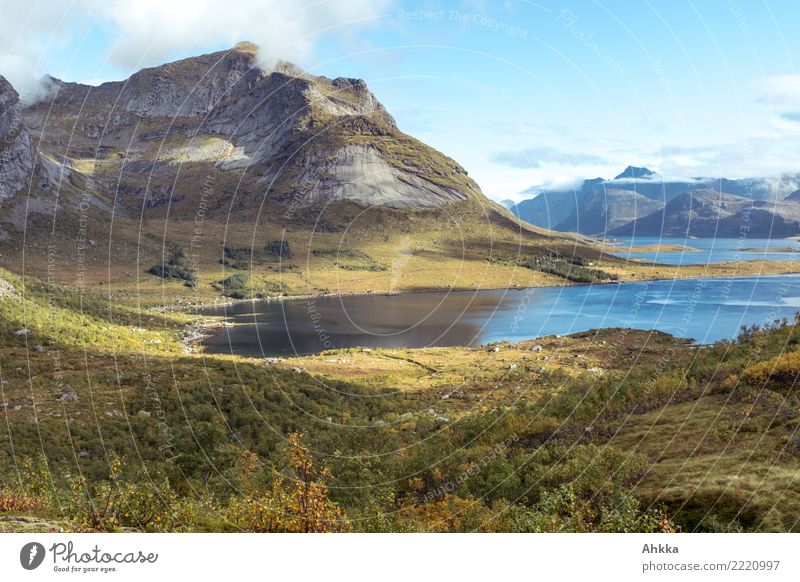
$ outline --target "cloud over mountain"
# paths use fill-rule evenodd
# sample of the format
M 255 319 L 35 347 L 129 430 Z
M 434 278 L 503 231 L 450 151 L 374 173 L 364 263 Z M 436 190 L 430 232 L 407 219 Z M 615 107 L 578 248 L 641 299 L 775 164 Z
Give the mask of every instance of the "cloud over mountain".
M 163 62 L 179 52 L 196 52 L 197 48 L 214 44 L 230 45 L 245 38 L 257 43 L 262 50 L 261 56 L 267 63 L 286 58 L 304 65 L 311 56 L 316 42 L 324 35 L 349 33 L 358 28 L 374 24 L 387 4 L 386 0 L 328 0 L 323 2 L 308 0 L 289 2 L 278 0 L 213 0 L 164 2 L 160 0 L 141 0 L 134 3 L 121 0 L 91 2 L 94 15 L 118 28 L 120 37 L 108 55 L 114 64 L 124 68 L 139 68 Z
M 127 73 L 145 67 L 156 65 L 182 54 L 202 52 L 206 49 L 232 45 L 243 38 L 253 41 L 261 48 L 260 59 L 266 66 L 285 58 L 306 66 L 312 60 L 315 45 L 324 37 L 350 35 L 362 28 L 374 25 L 387 5 L 387 0 L 342 0 L 283 2 L 279 0 L 142 0 L 135 2 L 119 0 L 77 0 L 70 2 L 56 0 L 47 3 L 5 2 L 0 20 L 0 71 L 19 92 L 24 102 L 32 103 L 46 95 L 48 88 L 44 82 L 44 60 L 48 51 L 61 50 L 68 41 L 79 39 L 90 26 L 108 27 L 115 32 L 116 40 L 106 55 L 110 63 Z

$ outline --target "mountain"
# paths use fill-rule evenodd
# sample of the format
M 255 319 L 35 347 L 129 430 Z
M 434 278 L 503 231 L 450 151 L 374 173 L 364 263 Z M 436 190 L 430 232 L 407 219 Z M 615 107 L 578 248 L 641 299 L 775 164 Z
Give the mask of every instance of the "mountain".
M 661 210 L 671 201 L 690 192 L 711 190 L 752 201 L 763 211 L 767 206 L 761 203 L 780 201 L 786 190 L 798 181 L 796 176 L 788 176 L 781 180 L 759 179 L 717 179 L 699 178 L 683 181 L 668 180 L 646 167 L 629 166 L 611 180 L 597 178 L 584 180 L 578 188 L 543 192 L 533 198 L 521 202 L 511 208 L 512 212 L 523 220 L 535 225 L 561 231 L 597 235 L 613 232 L 620 234 L 631 230 L 625 223 L 633 223 Z M 657 236 L 662 233 L 654 228 L 656 217 L 651 221 L 640 222 L 638 228 L 647 223 L 646 232 L 637 230 L 641 235 Z M 769 227 L 764 219 L 749 236 L 769 236 Z M 792 207 L 787 207 L 787 220 L 791 221 Z M 681 220 L 676 217 L 676 225 Z
M 568 217 L 578 212 L 579 202 L 585 193 L 581 190 L 575 192 L 571 195 L 567 192 L 544 192 L 532 198 L 523 201 L 511 207 L 510 211 L 521 219 L 529 223 L 543 228 L 555 230 L 558 225 Z
M 656 176 L 656 173 L 645 167 L 628 166 L 625 170 L 614 178 L 614 180 L 629 179 L 648 179 L 653 176 Z
M 610 231 L 611 235 L 669 236 L 684 237 L 784 237 L 797 235 L 800 230 L 800 204 L 793 202 L 778 202 L 756 201 L 709 189 L 703 189 L 685 193 L 668 202 L 662 210 Z
M 395 122 L 361 80 L 343 78 L 331 79 L 310 75 L 284 62 L 268 73 L 258 66 L 255 46 L 244 43 L 229 51 L 196 57 L 140 71 L 127 80 L 94 87 L 51 79 L 57 95 L 25 110 L 25 121 L 44 152 L 65 164 L 70 172 L 88 175 L 101 191 L 116 191 L 116 203 L 135 212 L 143 200 L 150 209 L 170 203 L 170 212 L 180 213 L 189 207 L 202 183 L 210 175 L 225 182 L 226 191 L 235 192 L 240 205 L 258 206 L 264 197 L 277 201 L 308 204 L 347 201 L 398 208 L 436 207 L 481 196 L 480 189 L 457 163 L 399 130 Z M 217 200 L 211 214 L 231 200 Z
M 666 200 L 677 194 L 677 190 L 685 191 L 689 184 L 664 183 L 656 173 L 646 168 L 630 166 L 612 180 L 600 178 L 586 179 L 576 188 L 569 190 L 546 191 L 533 198 L 521 202 L 512 207 L 511 211 L 521 219 L 538 226 L 563 231 L 595 235 L 604 233 L 610 228 L 615 228 L 661 208 Z
M 28 132 L 23 122 L 22 115 L 22 108 L 17 93 L 4 77 L 0 77 L 0 203 L 8 199 L 27 186 L 34 169 L 35 157 Z
M 558 284 L 564 275 L 534 267 L 554 252 L 595 260 L 601 251 L 579 239 L 530 226 L 487 197 L 457 162 L 404 132 L 361 79 L 315 77 L 284 61 L 267 71 L 260 67 L 255 46 L 243 42 L 232 49 L 141 70 L 125 80 L 92 86 L 49 78 L 53 93 L 48 99 L 22 108 L 9 83 L 2 82 L 2 124 L 9 146 L 0 162 L 4 178 L 0 211 L 0 266 L 76 285 L 107 285 L 109 293 L 157 297 L 190 297 L 199 303 L 223 295 L 256 296 L 488 287 Z M 227 289 L 232 270 L 238 290 Z M 519 269 L 522 256 L 532 268 Z
M 635 192 L 621 189 L 609 189 L 602 191 L 593 191 L 585 193 L 582 197 L 580 209 L 574 211 L 554 227 L 557 231 L 578 232 L 592 234 L 604 233 L 623 226 L 637 219 L 651 214 L 663 208 L 663 202 L 650 199 Z

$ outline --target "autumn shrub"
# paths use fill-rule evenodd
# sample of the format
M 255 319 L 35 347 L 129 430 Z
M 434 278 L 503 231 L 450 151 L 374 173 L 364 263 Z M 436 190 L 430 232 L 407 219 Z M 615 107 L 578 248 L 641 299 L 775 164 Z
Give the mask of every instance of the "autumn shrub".
M 290 448 L 288 456 L 288 476 L 275 472 L 272 486 L 268 490 L 252 491 L 247 495 L 233 498 L 228 507 L 229 520 L 244 531 L 258 532 L 315 533 L 349 531 L 350 525 L 344 513 L 338 505 L 328 498 L 328 483 L 332 478 L 330 470 L 316 468 L 313 459 L 300 434 L 294 433 L 289 436 Z
M 157 484 L 151 481 L 133 482 L 122 478 L 123 457 L 111 452 L 109 459 L 109 472 L 108 479 L 96 482 L 90 482 L 82 475 L 69 478 L 70 489 L 67 503 L 73 531 L 110 532 L 125 528 L 147 531 L 171 531 L 180 516 L 178 497 L 166 480 Z
M 41 499 L 19 488 L 5 486 L 0 489 L 0 513 L 17 512 L 22 512 L 40 509 L 44 506 Z
M 14 481 L 0 485 L 0 512 L 20 512 L 43 509 L 49 506 L 52 502 L 50 483 L 50 474 L 45 459 L 40 456 L 34 458 L 23 458 L 17 461 L 17 469 Z
M 398 511 L 396 515 L 398 527 L 408 531 L 425 532 L 486 532 L 502 530 L 502 522 L 498 521 L 502 516 L 502 511 L 488 507 L 475 498 L 447 494 L 440 498 L 432 501 L 405 506 Z
M 623 494 L 616 503 L 605 502 L 597 504 L 577 493 L 573 485 L 565 484 L 556 489 L 545 492 L 534 507 L 516 506 L 509 509 L 509 531 L 519 533 L 567 532 L 580 533 L 594 532 L 613 533 L 631 532 L 652 533 L 670 533 L 675 531 L 675 527 L 663 512 L 655 510 L 642 510 L 638 501 L 630 494 Z
M 749 365 L 744 370 L 742 376 L 747 383 L 754 386 L 762 386 L 767 385 L 773 389 L 786 392 L 794 390 L 800 376 L 800 352 L 793 351 L 779 355 L 773 358 Z

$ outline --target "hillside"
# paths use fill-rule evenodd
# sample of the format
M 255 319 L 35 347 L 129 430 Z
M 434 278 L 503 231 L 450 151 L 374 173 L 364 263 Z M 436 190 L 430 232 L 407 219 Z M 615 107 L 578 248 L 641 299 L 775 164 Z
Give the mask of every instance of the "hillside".
M 179 320 L 118 302 L 80 296 L 73 290 L 0 273 L 0 376 L 5 430 L 0 443 L 0 531 L 597 531 L 797 531 L 800 403 L 796 391 L 799 328 L 788 323 L 747 330 L 736 340 L 702 348 L 658 332 L 612 329 L 476 348 L 343 350 L 267 363 L 253 359 L 181 352 Z M 305 472 L 287 471 L 288 459 L 304 459 Z
M 673 199 L 661 210 L 610 231 L 611 235 L 669 236 L 682 237 L 783 237 L 795 236 L 800 230 L 800 204 L 792 201 L 773 202 L 755 201 L 712 190 L 693 190 Z
M 45 154 L 63 162 L 71 173 L 89 177 L 97 189 L 116 194 L 115 204 L 131 211 L 169 206 L 170 213 L 195 214 L 199 187 L 205 179 L 232 186 L 217 194 L 208 215 L 226 211 L 236 197 L 236 205 L 256 209 L 265 199 L 306 204 L 351 201 L 397 208 L 435 207 L 480 196 L 479 188 L 457 163 L 399 131 L 394 121 L 360 79 L 315 77 L 284 62 L 268 73 L 257 65 L 254 47 L 244 43 L 229 51 L 195 57 L 140 71 L 127 80 L 93 87 L 53 79 L 55 97 L 25 110 L 25 121 Z
M 0 204 L 0 267 L 147 305 L 199 304 L 231 299 L 346 293 L 392 293 L 434 289 L 509 288 L 708 274 L 691 268 L 662 269 L 619 259 L 582 237 L 529 225 L 483 195 L 478 186 L 455 161 L 404 133 L 362 80 L 313 76 L 286 62 L 266 72 L 257 65 L 255 46 L 242 42 L 231 50 L 195 57 L 140 71 L 125 80 L 95 87 L 51 79 L 55 92 L 46 100 L 22 109 L 11 87 L 4 83 L 3 131 L 16 137 L 1 163 L 7 175 L 5 199 Z M 591 231 L 620 223 L 653 203 L 598 181 L 590 181 L 600 197 L 592 208 Z M 784 272 L 793 265 L 715 265 L 715 274 L 746 274 L 757 271 Z M 559 201 L 552 206 L 560 221 L 570 218 L 570 206 Z M 652 180 L 635 172 L 612 183 Z M 619 210 L 602 207 L 608 199 L 625 201 Z
M 48 99 L 21 109 L 12 88 L 4 83 L 3 130 L 17 137 L 1 165 L 8 178 L 0 207 L 1 265 L 15 272 L 26 271 L 89 289 L 102 285 L 119 297 L 137 296 L 144 302 L 206 302 L 227 293 L 223 282 L 236 274 L 257 296 L 545 285 L 563 282 L 564 278 L 537 269 L 519 268 L 520 261 L 557 256 L 599 257 L 602 253 L 581 239 L 531 227 L 485 197 L 460 165 L 402 131 L 361 79 L 315 77 L 286 62 L 266 72 L 257 65 L 255 46 L 243 42 L 230 50 L 182 60 L 137 72 L 125 81 L 91 86 L 50 79 L 55 93 Z M 611 265 L 625 262 L 608 256 Z

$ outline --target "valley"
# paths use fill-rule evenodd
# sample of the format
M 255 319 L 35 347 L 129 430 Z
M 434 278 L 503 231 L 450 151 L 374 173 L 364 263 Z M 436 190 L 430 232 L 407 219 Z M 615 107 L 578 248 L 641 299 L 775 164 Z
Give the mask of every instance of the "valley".
M 9 84 L 1 86 L 8 111 L 16 112 L 3 120 L 2 133 L 15 137 L 7 169 L 18 191 L 5 193 L 0 209 L 1 265 L 7 269 L 151 305 L 202 304 L 240 298 L 365 293 L 393 293 L 425 290 L 522 288 L 607 280 L 633 281 L 673 277 L 746 275 L 795 271 L 795 265 L 782 261 L 665 269 L 616 258 L 591 239 L 529 225 L 483 195 L 479 187 L 457 163 L 403 132 L 361 80 L 312 76 L 286 62 L 267 73 L 255 64 L 256 47 L 244 42 L 227 51 L 195 57 L 138 72 L 127 81 L 93 87 L 52 79 L 53 99 L 24 107 Z M 643 178 L 630 169 L 616 181 Z M 238 289 L 231 291 L 224 283 L 232 278 Z M 588 263 L 595 265 L 595 273 L 584 272 Z
M 68 288 L 32 285 L 23 292 L 21 280 L 4 272 L 3 347 L 0 351 L 0 399 L 7 425 L 0 450 L 3 474 L 12 477 L 0 486 L 0 531 L 633 531 L 794 531 L 797 527 L 797 398 L 791 387 L 798 361 L 798 329 L 792 321 L 749 328 L 733 339 L 702 347 L 660 332 L 610 329 L 471 348 L 347 349 L 271 362 L 239 356 L 183 353 L 179 340 L 187 316 L 135 311 L 118 301 L 93 300 L 76 309 L 76 295 Z M 306 528 L 277 518 L 305 495 L 283 479 L 287 457 L 307 454 L 315 469 L 305 476 L 325 509 Z M 91 503 L 110 495 L 108 509 L 100 512 Z M 286 441 L 285 432 L 303 434 Z M 23 320 L 29 332 L 18 333 Z
M 737 180 L 666 182 L 646 168 L 629 167 L 613 180 L 587 180 L 576 193 L 546 192 L 509 209 L 491 200 L 458 162 L 406 133 L 361 79 L 313 75 L 284 60 L 263 68 L 256 45 L 245 42 L 223 50 L 140 70 L 126 79 L 93 86 L 48 77 L 48 97 L 29 103 L 0 76 L 0 417 L 0 531 L 373 532 L 553 532 L 798 531 L 798 424 L 798 267 L 794 245 L 775 237 L 796 234 L 800 203 Z M 709 248 L 709 233 L 727 236 L 724 249 Z M 746 215 L 753 226 L 745 245 L 738 227 Z

